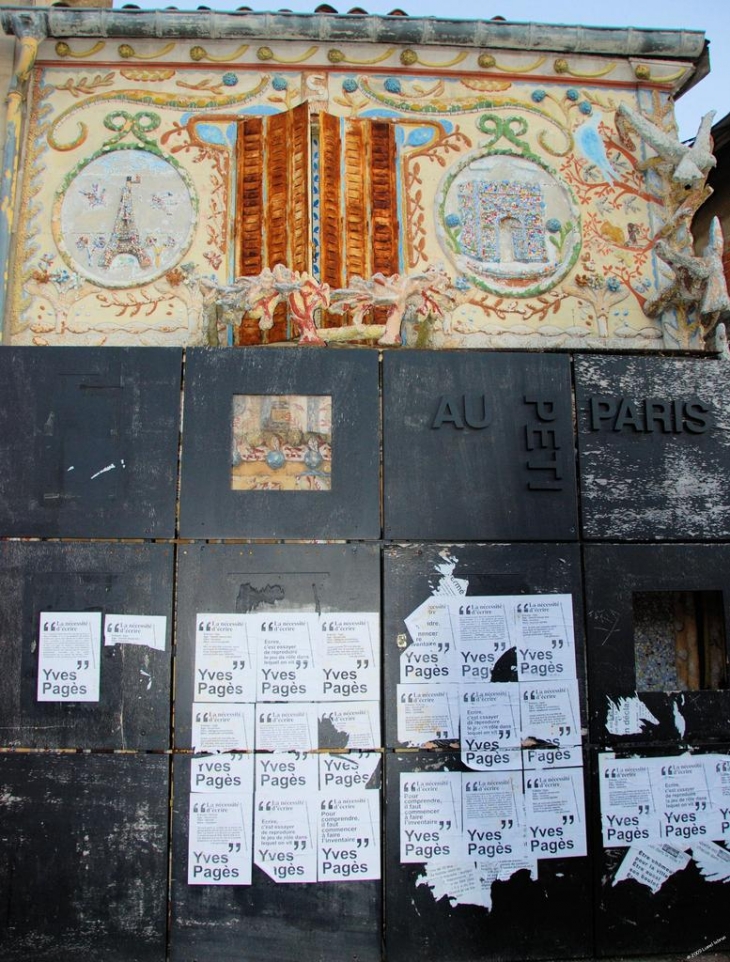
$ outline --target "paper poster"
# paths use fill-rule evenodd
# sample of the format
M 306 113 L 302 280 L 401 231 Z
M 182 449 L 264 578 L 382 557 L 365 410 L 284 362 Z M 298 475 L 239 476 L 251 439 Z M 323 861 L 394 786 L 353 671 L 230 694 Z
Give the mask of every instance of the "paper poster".
M 276 704 L 259 703 L 255 706 L 256 728 L 256 746 L 258 750 L 278 752 L 287 752 L 291 751 L 308 752 L 318 749 L 318 728 L 317 705 L 310 703 Z
M 319 674 L 319 686 L 315 694 L 316 700 L 332 701 L 369 700 L 378 699 L 380 690 L 380 637 L 379 616 L 375 613 L 343 613 L 325 614 L 317 624 L 318 640 L 316 652 Z
M 191 758 L 190 793 L 225 794 L 240 794 L 251 799 L 253 791 L 253 754 L 237 754 L 211 755 Z
M 525 814 L 522 787 L 522 776 L 520 772 L 485 772 L 477 774 L 462 774 L 462 812 L 467 858 L 489 863 L 526 858 L 528 853 L 525 830 Z
M 656 786 L 659 815 L 660 838 L 669 844 L 683 847 L 696 841 L 707 840 L 712 837 L 712 802 L 710 798 L 709 786 L 705 774 L 706 756 L 689 757 L 681 756 L 670 759 L 661 759 L 658 774 L 655 761 L 654 781 Z
M 254 706 L 250 704 L 230 705 L 223 705 L 216 703 L 193 703 L 192 743 L 195 752 L 205 752 L 253 751 L 254 747 Z
M 377 752 L 358 752 L 343 754 L 321 754 L 317 756 L 319 763 L 319 782 L 320 790 L 325 793 L 341 793 L 349 792 L 360 793 L 366 790 L 379 790 L 379 769 L 382 756 Z
M 319 840 L 318 849 L 318 878 L 319 882 L 357 880 L 372 880 L 380 878 L 380 819 L 379 792 L 368 792 L 328 795 L 323 792 L 320 802 Z
M 167 616 L 155 616 L 124 614 L 107 614 L 104 620 L 104 646 L 113 646 L 119 644 L 126 644 L 146 646 L 155 650 L 164 651 L 166 646 Z
M 400 684 L 397 687 L 397 719 L 398 741 L 403 744 L 416 747 L 440 740 L 457 740 L 459 736 L 459 686 L 451 684 L 408 685 Z
M 246 627 L 246 616 L 209 613 L 198 613 L 196 617 L 194 691 L 194 701 L 231 703 L 254 702 L 256 689 L 255 651 L 250 644 Z
M 253 833 L 251 821 L 251 796 L 199 793 L 190 795 L 189 812 L 188 885 L 250 885 L 252 872 L 250 843 Z
M 639 734 L 650 726 L 660 725 L 658 721 L 638 696 L 625 697 L 620 696 L 615 699 L 608 698 L 605 726 L 609 734 L 620 735 Z
M 452 605 L 449 600 L 441 601 L 433 598 L 425 602 L 404 621 L 412 642 L 402 653 L 400 659 L 400 682 L 405 683 L 427 683 L 435 681 L 450 682 L 458 680 L 458 654 L 455 635 L 455 620 L 452 616 Z
M 459 678 L 460 682 L 504 682 L 512 680 L 517 634 L 517 628 L 514 616 L 514 607 L 510 603 L 510 599 L 467 597 L 454 606 L 458 626 Z
M 257 796 L 261 794 L 297 797 L 303 793 L 309 795 L 317 792 L 319 785 L 318 759 L 316 754 L 293 752 L 275 752 L 268 754 L 257 754 L 255 769 L 255 789 Z
M 41 702 L 98 702 L 100 682 L 101 627 L 102 617 L 100 612 L 40 612 L 39 628 L 37 700 Z
M 460 685 L 460 738 L 462 763 L 474 770 L 519 769 L 523 766 L 521 756 L 519 686 L 515 683 L 494 684 Z
M 402 863 L 441 861 L 458 861 L 464 857 L 461 816 L 461 773 L 443 772 L 439 773 L 400 773 L 400 801 L 401 821 L 400 842 Z
M 632 879 L 650 888 L 653 893 L 657 893 L 667 879 L 676 872 L 684 869 L 690 861 L 690 857 L 682 851 L 667 844 L 631 847 L 624 858 L 613 880 L 613 885 L 628 879 Z
M 521 731 L 523 740 L 531 739 L 550 742 L 556 745 L 576 745 L 581 743 L 581 734 L 578 687 L 575 680 L 563 682 L 540 682 L 520 683 L 520 697 Z
M 533 858 L 548 859 L 585 856 L 587 852 L 583 773 L 582 769 L 558 769 L 525 774 L 525 804 L 529 853 Z
M 360 702 L 353 702 L 347 704 L 322 702 L 316 705 L 318 721 L 318 747 L 322 749 L 370 749 L 378 747 L 381 741 L 380 732 L 380 705 L 378 701 Z
M 693 841 L 691 850 L 693 859 L 696 863 L 702 876 L 708 881 L 730 883 L 730 851 L 712 841 Z
M 517 602 L 516 610 L 520 636 L 517 646 L 517 668 L 519 681 L 576 679 L 576 664 L 571 595 L 538 595 Z
M 580 768 L 583 764 L 583 757 L 581 745 L 572 746 L 527 748 L 522 750 L 522 762 L 524 771 L 560 768 Z
M 317 882 L 317 837 L 319 802 L 319 793 L 303 794 L 299 792 L 291 796 L 278 793 L 257 793 L 255 807 L 254 862 L 265 874 L 277 883 L 304 882 Z
M 257 652 L 256 700 L 268 702 L 312 702 L 318 697 L 320 674 L 315 663 L 315 622 L 309 614 L 273 613 L 248 616 L 249 634 Z

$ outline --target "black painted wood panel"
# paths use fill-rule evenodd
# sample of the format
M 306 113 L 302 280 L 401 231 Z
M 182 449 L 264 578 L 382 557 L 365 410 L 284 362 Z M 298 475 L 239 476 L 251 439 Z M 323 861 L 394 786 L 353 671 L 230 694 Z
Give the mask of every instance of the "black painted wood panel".
M 565 356 L 503 353 L 389 351 L 383 357 L 384 449 L 384 537 L 399 540 L 475 540 L 546 541 L 573 540 L 578 536 L 569 358 Z
M 179 414 L 182 352 L 178 349 L 142 348 L 4 348 L 0 353 L 0 535 L 75 538 L 168 538 L 174 536 Z
M 0 754 L 0 956 L 4 962 L 80 962 L 161 962 L 165 961 L 169 761 L 164 755 L 34 754 Z
M 27 542 L 4 542 L 0 544 L 0 720 L 0 745 L 7 747 L 156 750 L 169 748 L 172 612 L 173 546 L 158 544 L 130 544 Z M 168 623 L 165 651 L 130 644 L 109 646 L 101 645 L 99 702 L 37 702 L 39 615 L 41 611 L 93 611 L 108 614 L 165 615 Z

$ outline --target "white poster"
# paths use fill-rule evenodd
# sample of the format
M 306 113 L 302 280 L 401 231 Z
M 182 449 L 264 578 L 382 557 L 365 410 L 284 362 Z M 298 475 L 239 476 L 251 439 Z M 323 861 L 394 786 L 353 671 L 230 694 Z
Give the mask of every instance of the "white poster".
M 533 595 L 517 603 L 516 609 L 520 635 L 517 647 L 517 668 L 520 681 L 576 679 L 576 664 L 571 595 Z
M 317 840 L 319 797 L 317 793 L 298 793 L 292 795 L 280 793 L 260 793 L 256 795 L 254 842 L 254 862 L 265 874 L 278 883 L 317 882 Z
M 107 614 L 104 620 L 104 646 L 113 646 L 119 644 L 126 644 L 146 646 L 155 650 L 164 651 L 166 646 L 167 616 L 155 616 L 124 614 Z
M 425 602 L 404 621 L 413 643 L 404 649 L 400 657 L 400 682 L 407 683 L 453 682 L 458 680 L 458 653 L 456 641 L 456 620 L 452 614 L 452 605 L 449 599 L 440 601 L 432 598 Z
M 189 814 L 188 885 L 251 885 L 251 858 L 250 841 L 253 835 L 251 820 L 251 798 L 234 795 L 196 793 L 190 795 Z
M 100 685 L 101 624 L 102 617 L 100 612 L 40 612 L 37 696 L 38 702 L 98 702 Z
M 459 681 L 466 682 L 506 681 L 510 679 L 497 675 L 498 668 L 506 662 L 513 664 L 517 638 L 517 627 L 515 619 L 515 606 L 510 603 L 511 598 L 489 597 L 467 597 L 460 600 L 454 607 L 458 628 L 459 668 Z M 509 672 L 511 668 L 505 667 L 505 671 Z
M 195 667 L 194 700 L 204 702 L 242 703 L 255 701 L 256 675 L 255 651 L 250 644 L 246 627 L 246 616 L 242 615 L 207 613 L 197 613 L 196 618 Z
M 462 810 L 466 849 L 466 857 L 488 863 L 526 859 L 528 852 L 526 843 L 524 799 L 522 788 L 522 776 L 520 772 L 484 772 L 476 774 L 462 774 Z
M 379 747 L 381 742 L 380 723 L 380 704 L 376 701 L 353 702 L 347 704 L 337 703 L 320 703 L 316 705 L 318 721 L 318 747 L 322 749 L 371 749 Z
M 667 844 L 659 845 L 634 846 L 630 848 L 623 860 L 613 880 L 614 885 L 626 879 L 632 879 L 650 888 L 653 893 L 657 892 L 671 875 L 685 868 L 690 860 L 689 856 L 681 850 Z
M 190 793 L 227 794 L 240 794 L 251 799 L 253 792 L 253 754 L 232 753 L 223 755 L 208 755 L 191 758 Z
M 256 700 L 268 702 L 290 702 L 315 701 L 319 688 L 319 672 L 315 663 L 315 617 L 309 614 L 277 613 L 248 615 L 249 634 L 257 652 L 257 671 Z
M 380 686 L 380 636 L 379 617 L 377 613 L 344 613 L 324 614 L 316 625 L 319 640 L 315 654 L 319 673 L 319 686 L 313 697 L 319 700 L 330 701 L 372 700 L 379 698 Z
M 441 772 L 437 773 L 400 773 L 400 801 L 401 823 L 400 842 L 402 863 L 412 863 L 436 861 L 460 861 L 465 855 L 463 843 L 461 812 L 461 772 Z
M 556 745 L 577 745 L 581 743 L 581 732 L 578 688 L 576 680 L 569 680 L 565 682 L 538 682 L 520 683 L 521 738 L 550 742 Z
M 380 878 L 380 824 L 379 793 L 375 791 L 357 793 L 333 794 L 322 793 L 320 800 L 319 842 L 318 849 L 318 878 L 319 882 L 338 881 L 372 880 Z
M 273 752 L 256 755 L 255 776 L 255 790 L 257 795 L 264 794 L 268 796 L 276 795 L 297 797 L 302 794 L 312 795 L 318 791 L 319 778 L 318 759 L 316 754 L 293 752 Z
M 225 705 L 217 703 L 193 703 L 192 743 L 195 752 L 205 752 L 253 751 L 254 747 L 254 708 L 253 704 Z
M 256 750 L 279 752 L 288 752 L 293 751 L 304 752 L 315 751 L 318 747 L 318 730 L 317 705 L 311 703 L 269 704 L 259 702 L 255 707 L 256 727 Z
M 555 769 L 525 774 L 525 804 L 529 852 L 531 856 L 540 859 L 549 859 L 585 856 L 587 851 L 583 774 L 582 769 Z
M 398 742 L 414 747 L 422 746 L 434 741 L 447 739 L 456 741 L 459 736 L 459 686 L 451 684 L 432 684 L 412 685 L 398 684 L 397 689 L 397 720 Z
M 460 685 L 460 738 L 462 763 L 474 770 L 522 769 L 521 753 L 519 687 L 516 683 Z
M 382 756 L 377 752 L 359 752 L 343 754 L 319 754 L 319 788 L 325 794 L 351 792 L 359 794 L 364 790 L 379 789 L 379 768 Z

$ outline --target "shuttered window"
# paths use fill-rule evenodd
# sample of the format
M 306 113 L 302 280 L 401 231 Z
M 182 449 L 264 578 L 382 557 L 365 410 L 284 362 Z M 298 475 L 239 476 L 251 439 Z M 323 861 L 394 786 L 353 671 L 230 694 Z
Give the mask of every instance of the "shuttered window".
M 345 287 L 355 274 L 366 278 L 379 271 L 387 275 L 399 272 L 399 240 L 395 128 L 391 123 L 366 119 L 346 119 L 323 113 L 311 117 L 306 102 L 288 112 L 266 117 L 246 118 L 239 121 L 237 137 L 237 204 L 235 234 L 237 276 L 254 275 L 281 262 L 292 270 L 313 272 L 333 289 Z M 237 343 L 257 343 L 261 340 L 256 320 L 244 320 L 236 336 Z M 268 342 L 290 338 L 284 307 L 279 306 Z M 324 327 L 342 324 L 342 317 L 329 313 L 323 320 Z M 312 174 L 312 138 L 317 143 L 317 175 Z M 317 213 L 317 232 L 313 232 L 313 207 Z

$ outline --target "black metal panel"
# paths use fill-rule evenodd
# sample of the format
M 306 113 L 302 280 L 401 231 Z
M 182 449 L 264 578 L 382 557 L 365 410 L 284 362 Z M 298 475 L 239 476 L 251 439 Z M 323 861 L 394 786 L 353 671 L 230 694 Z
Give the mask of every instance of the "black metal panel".
M 730 536 L 730 490 L 726 482 L 730 468 L 730 411 L 727 400 L 730 375 L 726 365 L 715 360 L 593 356 L 576 358 L 576 396 L 578 413 L 583 535 L 588 539 L 635 540 L 721 540 Z
M 169 761 L 165 756 L 142 755 L 0 754 L 0 892 L 3 908 L 0 924 L 0 955 L 4 962 L 79 962 L 163 962 L 165 957 L 168 823 Z
M 376 612 L 380 610 L 380 582 L 379 555 L 376 547 L 363 545 L 210 545 L 190 544 L 179 548 L 175 717 L 175 748 L 191 748 L 194 687 L 196 614 L 201 613 L 244 613 L 258 611 Z
M 722 591 L 725 627 L 730 626 L 730 546 L 685 544 L 676 545 L 586 545 L 585 550 L 585 571 L 587 626 L 587 650 L 592 742 L 604 745 L 619 745 L 623 743 L 667 743 L 722 740 L 727 738 L 730 713 L 730 690 L 708 690 L 685 692 L 638 691 L 638 696 L 659 724 L 643 724 L 635 734 L 611 734 L 606 727 L 610 701 L 636 696 L 637 690 L 633 611 L 633 597 L 635 592 L 704 591 Z M 678 716 L 683 730 L 677 727 Z
M 727 958 L 727 889 L 725 883 L 704 879 L 695 861 L 691 859 L 685 868 L 672 875 L 655 892 L 632 878 L 616 882 L 616 874 L 628 852 L 628 848 L 603 848 L 600 820 L 597 816 L 594 825 L 594 873 L 596 897 L 596 956 L 600 958 L 611 957 L 633 957 L 666 953 L 675 958 L 707 957 L 718 960 Z M 618 752 L 616 758 L 659 755 L 670 757 L 686 750 L 686 746 L 681 749 L 631 749 L 629 753 Z M 708 752 L 728 754 L 729 745 L 703 746 L 695 744 L 692 748 L 694 758 Z M 593 752 L 592 760 L 594 793 L 597 812 L 599 805 L 597 752 Z M 690 840 L 685 843 L 689 849 Z
M 456 754 L 450 752 L 394 753 L 386 756 L 385 884 L 387 893 L 385 908 L 385 958 L 390 962 L 410 962 L 414 959 L 471 962 L 482 959 L 498 962 L 521 962 L 530 959 L 565 959 L 589 956 L 592 942 L 592 904 L 590 886 L 591 871 L 588 858 L 540 860 L 537 879 L 532 881 L 527 871 L 518 871 L 506 881 L 494 882 L 491 889 L 492 905 L 490 909 L 481 906 L 453 904 L 445 896 L 436 900 L 428 884 L 422 884 L 425 871 L 423 864 L 400 864 L 400 778 L 402 773 L 420 772 L 465 771 Z
M 548 593 L 570 593 L 573 597 L 577 671 L 582 714 L 585 706 L 585 663 L 583 638 L 582 591 L 579 548 L 575 545 L 439 545 L 423 544 L 411 546 L 386 548 L 384 554 L 384 664 L 385 740 L 388 747 L 399 747 L 397 735 L 397 686 L 400 679 L 400 656 L 409 643 L 405 620 L 415 609 L 430 597 L 439 580 L 439 569 L 447 557 L 456 562 L 452 577 L 468 581 L 467 596 Z
M 27 536 L 93 538 L 172 537 L 174 533 L 181 365 L 180 349 L 139 348 L 48 348 L 42 349 L 4 348 L 0 356 L 0 533 L 5 536 Z
M 577 516 L 569 357 L 529 354 L 434 353 L 401 351 L 384 354 L 384 513 L 386 538 L 418 540 L 574 540 L 577 532 Z
M 272 962 L 314 962 L 352 960 L 359 962 L 378 962 L 381 958 L 381 881 L 367 881 L 277 884 L 254 865 L 251 886 L 215 885 L 187 885 L 187 855 L 190 782 L 190 757 L 176 755 L 173 766 L 174 780 L 170 954 L 171 962 Z
M 171 545 L 136 544 L 0 542 L 0 679 L 0 744 L 7 747 L 93 748 L 100 749 L 164 749 L 169 748 L 173 554 Z M 41 611 L 99 612 L 106 614 L 165 615 L 168 621 L 165 651 L 134 645 L 101 646 L 100 702 L 37 702 L 39 615 Z
M 337 350 L 319 351 L 295 348 L 270 350 L 252 349 L 228 350 L 194 349 L 187 353 L 181 492 L 181 536 L 193 538 L 377 538 L 380 532 L 378 439 L 379 435 L 378 356 L 374 353 Z M 332 451 L 331 490 L 232 490 L 232 416 L 234 395 L 330 396 L 332 411 Z

